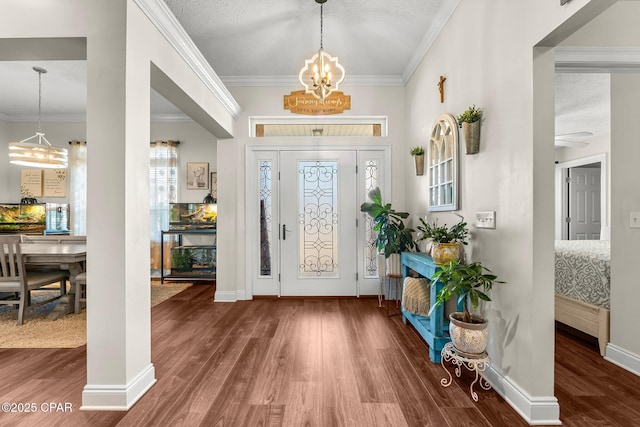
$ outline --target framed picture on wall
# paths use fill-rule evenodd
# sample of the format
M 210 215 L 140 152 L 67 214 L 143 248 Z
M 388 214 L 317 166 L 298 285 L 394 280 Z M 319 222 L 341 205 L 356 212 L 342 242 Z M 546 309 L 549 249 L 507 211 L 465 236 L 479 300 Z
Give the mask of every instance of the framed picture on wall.
M 187 189 L 205 190 L 209 189 L 209 164 L 205 162 L 187 162 Z

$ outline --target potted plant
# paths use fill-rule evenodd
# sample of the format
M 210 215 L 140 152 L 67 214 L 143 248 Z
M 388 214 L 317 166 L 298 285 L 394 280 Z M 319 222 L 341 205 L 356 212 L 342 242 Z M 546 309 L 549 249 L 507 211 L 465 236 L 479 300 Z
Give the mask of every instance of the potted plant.
M 430 253 L 433 259 L 435 264 L 442 265 L 449 263 L 452 260 L 456 260 L 460 258 L 460 244 L 467 245 L 468 231 L 466 222 L 461 221 L 448 229 L 447 225 L 438 226 L 437 219 L 432 223 L 428 223 L 422 218 L 420 218 L 421 225 L 416 227 L 423 235 L 417 240 L 431 239 L 433 243 Z
M 193 262 L 193 255 L 191 249 L 181 248 L 174 248 L 171 252 L 171 270 L 178 272 L 183 272 L 192 270 Z
M 480 126 L 482 113 L 481 109 L 476 107 L 474 104 L 457 117 L 458 125 L 463 128 L 465 135 L 466 154 L 475 154 L 479 152 L 480 132 Z
M 376 245 L 378 249 L 387 261 L 387 274 L 400 274 L 400 252 L 411 250 L 416 248 L 416 244 L 412 236 L 413 229 L 406 227 L 403 220 L 407 218 L 409 214 L 405 212 L 398 212 L 393 209 L 389 203 L 383 205 L 380 189 L 377 187 L 367 194 L 371 202 L 366 202 L 361 205 L 360 210 L 366 213 L 373 218 L 374 224 L 374 229 L 378 234 L 376 240 Z
M 413 157 L 414 155 L 415 163 L 416 175 L 421 176 L 424 172 L 424 148 L 420 146 L 415 146 L 410 149 L 410 153 Z
M 432 280 L 438 280 L 444 285 L 437 294 L 436 301 L 432 306 L 430 312 L 450 299 L 453 295 L 457 295 L 458 302 L 463 304 L 463 312 L 451 313 L 449 331 L 454 347 L 462 353 L 470 355 L 479 355 L 485 352 L 488 334 L 487 327 L 487 319 L 478 315 L 472 314 L 471 309 L 476 311 L 480 300 L 491 301 L 487 293 L 491 290 L 494 283 L 506 283 L 498 280 L 496 276 L 479 262 L 468 264 L 463 264 L 458 260 L 454 260 L 443 266 L 433 275 Z

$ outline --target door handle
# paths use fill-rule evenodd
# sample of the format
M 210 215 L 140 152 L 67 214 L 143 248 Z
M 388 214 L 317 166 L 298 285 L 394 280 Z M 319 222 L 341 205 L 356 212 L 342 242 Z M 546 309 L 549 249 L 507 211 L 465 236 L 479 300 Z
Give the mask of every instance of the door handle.
M 286 225 L 284 223 L 282 226 L 282 240 L 286 240 L 286 232 L 289 231 L 289 232 L 291 231 L 286 229 Z

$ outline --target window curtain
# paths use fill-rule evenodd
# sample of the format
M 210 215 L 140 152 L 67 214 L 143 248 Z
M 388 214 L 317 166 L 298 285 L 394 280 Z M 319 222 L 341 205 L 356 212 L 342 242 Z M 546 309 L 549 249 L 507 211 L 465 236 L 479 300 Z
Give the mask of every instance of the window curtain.
M 178 149 L 179 141 L 151 141 L 150 158 L 150 203 L 151 245 L 151 276 L 160 276 L 161 260 L 161 230 L 169 230 L 170 212 L 170 203 L 177 203 Z M 173 245 L 173 238 L 166 238 L 164 244 L 164 269 L 170 268 L 170 250 Z
M 70 163 L 69 167 L 70 181 L 71 234 L 79 236 L 86 235 L 87 186 L 87 151 L 86 142 L 74 140 L 69 142 L 70 146 Z

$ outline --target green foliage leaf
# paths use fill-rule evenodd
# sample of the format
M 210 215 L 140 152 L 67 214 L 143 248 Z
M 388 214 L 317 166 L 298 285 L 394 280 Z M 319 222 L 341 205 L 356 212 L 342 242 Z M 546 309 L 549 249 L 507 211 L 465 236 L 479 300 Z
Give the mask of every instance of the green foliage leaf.
M 403 220 L 409 217 L 409 213 L 405 212 L 396 212 L 389 203 L 383 205 L 380 189 L 377 187 L 370 191 L 368 195 L 372 202 L 363 203 L 359 209 L 367 214 L 374 219 L 374 230 L 378 232 L 376 240 L 376 245 L 379 251 L 387 258 L 392 254 L 416 249 L 417 247 L 412 235 L 414 229 L 405 227 Z
M 441 226 L 438 225 L 437 219 L 432 223 L 427 223 L 423 218 L 419 218 L 421 225 L 417 226 L 417 229 L 422 232 L 422 236 L 417 240 L 431 239 L 436 243 L 453 243 L 458 242 L 466 245 L 469 233 L 467 227 L 467 222 L 461 221 L 449 228 L 445 224 Z
M 458 123 L 460 124 L 464 122 L 471 123 L 479 121 L 481 118 L 482 112 L 481 108 L 477 107 L 473 103 L 473 105 L 469 107 L 461 114 L 457 118 Z
M 441 267 L 439 271 L 434 274 L 433 279 L 442 282 L 443 286 L 436 296 L 436 300 L 430 310 L 429 314 L 438 306 L 442 305 L 454 295 L 457 295 L 458 303 L 463 303 L 465 314 L 469 313 L 470 306 L 475 310 L 478 306 L 480 300 L 487 301 L 491 301 L 491 298 L 486 294 L 491 290 L 494 283 L 505 283 L 505 282 L 497 280 L 497 276 L 493 274 L 479 262 L 475 262 L 470 264 L 462 264 L 459 260 L 455 260 Z

